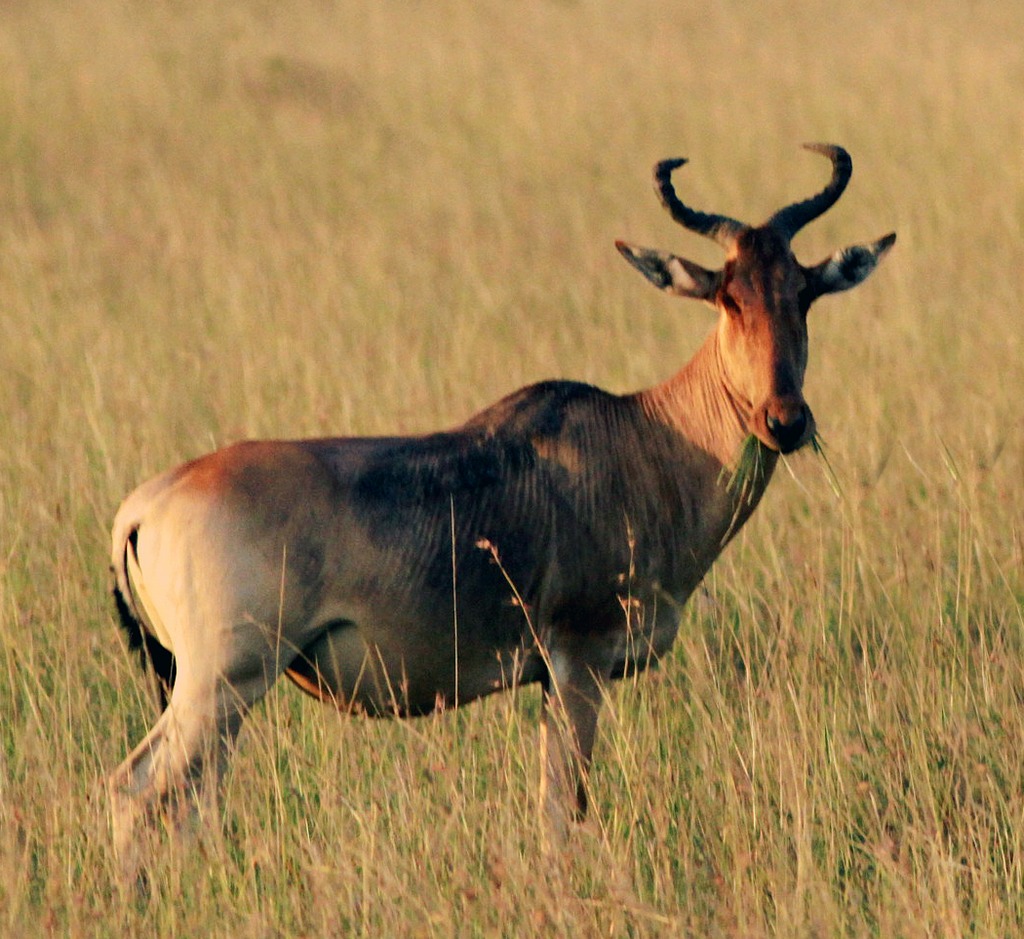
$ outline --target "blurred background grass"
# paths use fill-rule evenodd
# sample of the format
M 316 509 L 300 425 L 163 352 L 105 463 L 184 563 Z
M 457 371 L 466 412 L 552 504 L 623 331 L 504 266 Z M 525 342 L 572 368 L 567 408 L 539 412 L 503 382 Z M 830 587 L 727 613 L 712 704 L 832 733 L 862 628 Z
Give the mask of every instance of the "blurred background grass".
M 575 2 L 140 2 L 42 0 L 0 5 L 0 924 L 12 934 L 411 935 L 1015 935 L 1022 927 L 1024 467 L 1022 286 L 1024 9 L 1014 2 L 686 4 Z M 163 850 L 150 901 L 140 903 L 118 882 L 99 783 L 150 723 L 155 708 L 115 632 L 107 596 L 106 531 L 120 497 L 150 473 L 239 437 L 415 432 L 452 424 L 526 381 L 562 375 L 624 392 L 664 379 L 686 360 L 711 325 L 707 310 L 660 297 L 619 261 L 611 242 L 622 237 L 718 265 L 718 249 L 673 227 L 649 192 L 649 166 L 666 155 L 690 157 L 676 184 L 692 205 L 754 221 L 823 185 L 828 167 L 797 146 L 808 139 L 843 143 L 857 168 L 847 196 L 794 244 L 804 263 L 896 228 L 900 242 L 870 284 L 815 307 L 807 394 L 826 442 L 839 493 L 813 455 L 794 459 L 684 616 L 677 652 L 660 672 L 611 691 L 596 754 L 594 817 L 564 858 L 540 858 L 535 815 L 535 691 L 410 724 L 343 720 L 282 686 L 256 714 L 240 746 L 217 835 Z

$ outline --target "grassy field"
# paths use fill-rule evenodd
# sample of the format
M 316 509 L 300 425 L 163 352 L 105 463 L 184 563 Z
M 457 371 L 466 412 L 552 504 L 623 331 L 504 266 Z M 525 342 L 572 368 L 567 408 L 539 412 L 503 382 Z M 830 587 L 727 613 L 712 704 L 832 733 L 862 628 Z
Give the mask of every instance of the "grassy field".
M 225 3 L 38 0 L 0 8 L 0 934 L 28 936 L 1014 936 L 1024 931 L 1024 175 L 1024 7 L 1014 1 L 838 4 L 821 0 L 671 5 L 573 0 Z M 847 196 L 794 244 L 804 262 L 896 228 L 900 242 L 868 285 L 815 307 L 808 391 L 836 478 L 811 453 L 788 460 L 759 511 L 686 611 L 675 653 L 660 671 L 611 689 L 597 745 L 592 818 L 561 856 L 539 852 L 535 689 L 420 722 L 345 720 L 282 684 L 253 715 L 228 778 L 224 815 L 199 839 L 162 852 L 147 900 L 122 885 L 111 850 L 101 781 L 152 723 L 156 706 L 116 631 L 108 593 L 107 530 L 122 495 L 157 470 L 240 437 L 415 432 L 452 424 L 526 381 L 563 375 L 624 392 L 664 379 L 688 358 L 712 322 L 705 308 L 660 297 L 617 257 L 612 240 L 625 237 L 718 265 L 718 249 L 671 224 L 650 192 L 652 161 L 679 153 L 693 160 L 676 181 L 688 202 L 754 222 L 823 185 L 828 167 L 797 147 L 805 139 L 843 143 L 857 167 Z

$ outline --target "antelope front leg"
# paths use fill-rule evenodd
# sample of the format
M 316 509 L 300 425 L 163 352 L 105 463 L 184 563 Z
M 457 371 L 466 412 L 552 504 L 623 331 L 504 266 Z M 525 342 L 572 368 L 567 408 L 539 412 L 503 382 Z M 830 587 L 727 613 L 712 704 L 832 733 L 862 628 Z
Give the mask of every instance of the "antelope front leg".
M 588 805 L 588 776 L 602 694 L 601 683 L 592 667 L 568 654 L 555 652 L 551 656 L 551 676 L 544 691 L 540 730 L 542 761 L 541 770 L 540 801 L 544 808 L 553 846 L 563 843 L 567 835 L 569 823 L 583 821 Z

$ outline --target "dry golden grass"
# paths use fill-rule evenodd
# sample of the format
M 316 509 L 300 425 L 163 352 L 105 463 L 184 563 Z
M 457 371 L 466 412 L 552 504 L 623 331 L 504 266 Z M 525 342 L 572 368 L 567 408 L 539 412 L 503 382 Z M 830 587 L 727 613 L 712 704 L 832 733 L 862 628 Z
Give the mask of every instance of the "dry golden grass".
M 629 935 L 1010 936 L 1024 929 L 1024 464 L 1022 288 L 1024 9 L 1014 1 L 834 4 L 820 0 L 671 7 L 650 2 L 222 3 L 41 0 L 4 6 L 0 24 L 0 933 L 15 935 L 417 936 Z M 533 690 L 418 723 L 347 721 L 282 686 L 255 713 L 232 767 L 224 812 L 196 842 L 163 847 L 147 901 L 118 882 L 99 784 L 151 722 L 155 707 L 116 633 L 107 596 L 106 533 L 119 498 L 150 473 L 237 437 L 417 431 L 454 423 L 522 382 L 568 376 L 623 392 L 664 378 L 688 357 L 710 325 L 705 310 L 659 297 L 616 258 L 618 236 L 719 263 L 715 248 L 672 227 L 651 196 L 646 174 L 657 157 L 690 156 L 677 185 L 694 204 L 754 221 L 823 184 L 823 163 L 797 148 L 805 139 L 842 142 L 857 166 L 848 195 L 795 244 L 804 261 L 895 228 L 901 240 L 870 284 L 814 309 L 808 389 L 836 478 L 811 454 L 789 459 L 752 522 L 725 554 L 685 614 L 676 653 L 660 672 L 611 689 L 597 747 L 593 817 L 562 858 L 539 855 Z

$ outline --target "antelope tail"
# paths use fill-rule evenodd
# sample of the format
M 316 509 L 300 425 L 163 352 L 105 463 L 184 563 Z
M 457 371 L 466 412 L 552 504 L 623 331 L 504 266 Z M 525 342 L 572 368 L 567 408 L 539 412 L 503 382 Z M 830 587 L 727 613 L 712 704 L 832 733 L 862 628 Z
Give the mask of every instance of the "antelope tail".
M 122 628 L 127 636 L 129 651 L 137 652 L 144 670 L 154 674 L 162 708 L 166 708 L 170 693 L 173 689 L 176 670 L 174 654 L 157 638 L 146 609 L 145 594 L 136 548 L 139 523 L 135 521 L 127 523 L 120 514 L 116 520 L 112 540 L 111 568 L 114 581 L 112 592 Z

